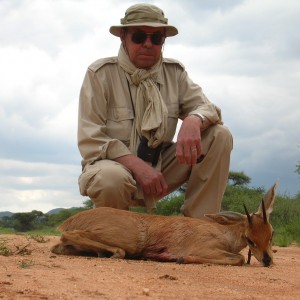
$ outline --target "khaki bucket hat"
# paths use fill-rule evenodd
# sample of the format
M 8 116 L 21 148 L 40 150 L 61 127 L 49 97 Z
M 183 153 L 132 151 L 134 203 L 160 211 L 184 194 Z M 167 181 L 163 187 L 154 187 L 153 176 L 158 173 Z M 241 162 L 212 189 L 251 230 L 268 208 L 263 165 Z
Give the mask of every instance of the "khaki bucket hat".
M 120 37 L 120 32 L 122 28 L 129 27 L 143 26 L 154 27 L 164 27 L 166 30 L 166 37 L 174 36 L 178 34 L 177 28 L 168 24 L 168 19 L 164 17 L 164 13 L 161 9 L 154 5 L 144 3 L 142 4 L 136 4 L 130 7 L 126 10 L 124 18 L 121 19 L 121 25 L 110 26 L 110 33 L 116 36 Z

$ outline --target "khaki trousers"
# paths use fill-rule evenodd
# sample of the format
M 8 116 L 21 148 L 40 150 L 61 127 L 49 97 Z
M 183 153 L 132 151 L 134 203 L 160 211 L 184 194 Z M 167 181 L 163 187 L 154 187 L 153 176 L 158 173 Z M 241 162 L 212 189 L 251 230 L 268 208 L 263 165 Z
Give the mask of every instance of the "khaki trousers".
M 176 143 L 162 151 L 162 167 L 161 171 L 164 176 L 169 187 L 169 193 L 178 189 L 183 183 L 187 182 L 184 204 L 181 209 L 184 216 L 203 218 L 205 213 L 216 213 L 220 211 L 222 199 L 226 188 L 228 178 L 230 159 L 230 155 L 233 143 L 230 131 L 225 127 L 221 125 L 215 125 L 210 127 L 201 134 L 202 142 L 202 160 L 193 167 L 179 164 L 175 156 L 176 148 Z M 90 197 L 96 207 L 107 206 L 126 210 L 131 206 L 141 205 L 147 207 L 149 212 L 155 207 L 154 202 L 160 200 L 149 201 L 149 195 L 143 199 L 134 199 L 137 189 L 137 185 L 130 171 L 122 165 L 116 162 L 109 160 L 100 160 L 91 165 L 87 165 L 79 178 L 79 185 L 81 194 Z

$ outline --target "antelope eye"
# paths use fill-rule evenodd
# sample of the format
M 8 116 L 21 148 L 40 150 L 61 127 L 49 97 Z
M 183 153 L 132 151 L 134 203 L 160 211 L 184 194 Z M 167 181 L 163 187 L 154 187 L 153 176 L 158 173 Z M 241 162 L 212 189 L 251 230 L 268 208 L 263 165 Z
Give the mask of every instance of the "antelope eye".
M 248 245 L 253 246 L 251 247 L 256 247 L 256 244 L 250 239 L 246 236 L 246 238 Z

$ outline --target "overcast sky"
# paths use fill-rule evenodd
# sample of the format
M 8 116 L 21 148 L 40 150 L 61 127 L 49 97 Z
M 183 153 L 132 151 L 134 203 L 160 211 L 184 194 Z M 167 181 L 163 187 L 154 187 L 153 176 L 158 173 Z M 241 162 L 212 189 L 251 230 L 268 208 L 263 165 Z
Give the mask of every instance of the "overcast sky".
M 87 66 L 98 58 L 117 55 L 120 41 L 109 33 L 109 26 L 118 24 L 126 9 L 136 2 L 120 0 L 0 0 L 0 211 L 24 212 L 36 209 L 47 213 L 51 208 L 81 206 L 84 199 L 79 193 L 77 179 L 81 172 L 80 157 L 77 146 L 77 113 L 79 91 Z M 279 178 L 279 193 L 293 196 L 300 191 L 300 177 L 295 173 L 296 165 L 300 160 L 300 8 L 300 2 L 296 0 L 197 0 L 193 1 L 163 0 L 159 1 L 146 1 L 160 6 L 171 24 L 179 28 L 179 35 L 166 40 L 164 56 L 178 59 L 185 65 L 190 77 L 202 87 L 208 98 L 222 109 L 223 118 L 234 137 L 234 148 L 231 159 L 231 171 L 244 171 L 252 180 L 249 186 L 268 188 Z

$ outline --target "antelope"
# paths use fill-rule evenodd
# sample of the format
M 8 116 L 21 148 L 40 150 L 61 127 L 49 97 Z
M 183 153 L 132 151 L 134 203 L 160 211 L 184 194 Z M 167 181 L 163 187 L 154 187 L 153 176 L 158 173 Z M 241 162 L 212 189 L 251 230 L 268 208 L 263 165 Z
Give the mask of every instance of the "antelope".
M 257 212 L 250 214 L 244 205 L 246 215 L 235 212 L 222 212 L 215 214 L 206 214 L 207 220 L 180 216 L 167 216 L 151 215 L 105 207 L 97 208 L 80 212 L 66 220 L 58 229 L 62 233 L 60 242 L 50 249 L 54 254 L 75 255 L 93 255 L 101 257 L 108 257 L 121 259 L 126 258 L 133 258 L 182 263 L 231 265 L 238 266 L 245 264 L 245 257 L 239 252 L 249 245 L 248 263 L 250 263 L 251 251 L 254 257 L 266 267 L 270 266 L 273 262 L 272 241 L 273 231 L 269 218 L 273 208 L 277 183 L 276 181 L 263 198 Z

